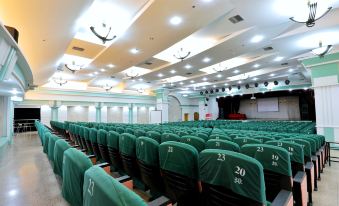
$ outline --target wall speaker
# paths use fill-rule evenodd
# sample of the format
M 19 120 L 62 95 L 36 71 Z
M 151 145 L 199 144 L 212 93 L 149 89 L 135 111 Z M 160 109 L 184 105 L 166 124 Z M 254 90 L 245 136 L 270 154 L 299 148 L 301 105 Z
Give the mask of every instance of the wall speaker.
M 256 88 L 257 87 L 260 85 L 257 83 L 254 84 Z
M 267 87 L 268 86 L 268 82 L 264 82 L 264 86 Z
M 290 84 L 290 80 L 286 79 L 288 80 L 285 80 L 285 84 L 288 85 Z

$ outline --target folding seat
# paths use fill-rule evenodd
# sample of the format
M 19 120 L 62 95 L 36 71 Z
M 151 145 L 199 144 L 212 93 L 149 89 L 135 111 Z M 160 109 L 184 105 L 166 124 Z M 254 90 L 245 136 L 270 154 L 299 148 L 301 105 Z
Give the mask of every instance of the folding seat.
M 203 132 L 198 132 L 194 135 L 196 136 L 203 139 L 204 141 L 208 141 L 209 137 L 208 139 L 208 134 L 207 134 Z
M 75 125 L 74 128 L 74 135 L 76 140 L 76 144 L 80 146 L 81 149 L 83 149 L 83 146 L 79 136 L 80 131 L 78 130 L 80 130 L 80 126 L 79 125 Z
M 134 135 L 134 129 L 130 128 L 126 128 L 124 133 L 128 133 Z
M 208 137 L 209 140 L 213 139 L 217 139 L 224 140 L 232 141 L 232 138 L 229 137 L 225 135 L 219 134 L 213 134 Z
M 107 144 L 110 161 L 112 165 L 111 166 L 113 171 L 121 171 L 123 170 L 121 157 L 119 153 L 119 138 L 120 134 L 114 131 L 109 131 L 111 132 L 108 132 L 107 140 Z
M 137 194 L 130 190 L 118 181 L 106 173 L 101 168 L 97 166 L 93 166 L 85 172 L 84 176 L 83 193 L 83 199 L 82 206 L 106 206 L 110 205 L 115 206 L 148 206 Z
M 186 136 L 182 136 L 180 139 L 180 142 L 188 144 L 196 148 L 199 153 L 203 150 L 205 149 L 205 141 L 201 138 L 195 136 L 187 135 Z
M 136 140 L 136 154 L 139 167 L 142 181 L 151 191 L 152 196 L 157 197 L 164 193 L 164 185 L 161 176 L 160 172 L 159 157 L 159 143 L 155 140 L 148 137 L 141 137 Z
M 88 149 L 85 138 L 84 135 L 85 137 L 85 128 L 84 126 L 80 126 L 79 129 L 79 137 L 82 147 L 83 151 L 87 152 L 88 150 Z
M 48 150 L 47 155 L 49 160 L 53 162 L 54 162 L 54 151 L 55 143 L 59 138 L 55 135 L 51 134 L 49 140 L 48 146 Z
M 94 154 L 90 139 L 90 128 L 86 127 L 84 127 L 84 139 L 87 150 L 87 152 L 86 150 L 87 154 L 92 155 Z
M 101 156 L 103 161 L 108 163 L 111 164 L 110 158 L 108 150 L 107 142 L 107 138 L 108 132 L 106 130 L 102 129 L 100 129 L 97 134 L 97 140 L 100 153 L 100 157 Z
M 65 141 L 66 140 L 60 139 L 55 142 L 54 153 L 54 160 L 53 169 L 54 173 L 62 177 L 63 166 L 63 162 L 64 152 L 68 149 L 72 147 Z
M 125 129 L 122 127 L 117 127 L 116 129 L 116 133 L 117 131 L 120 135 L 121 134 L 125 132 Z
M 211 139 L 206 142 L 206 149 L 217 149 L 228 150 L 236 152 L 240 152 L 240 148 L 239 145 L 233 142 L 227 140 L 219 139 Z
M 275 146 L 281 147 L 285 149 L 289 152 L 291 161 L 291 166 L 293 178 L 293 195 L 295 203 L 296 206 L 303 205 L 307 205 L 307 198 L 312 201 L 312 193 L 310 193 L 308 197 L 307 194 L 307 176 L 305 172 L 304 159 L 304 153 L 302 145 L 296 143 L 284 141 L 268 141 L 264 144 L 274 145 Z
M 243 206 L 247 205 L 256 206 L 260 206 L 267 205 L 265 190 L 263 167 L 257 160 L 246 155 L 226 150 L 210 149 L 206 149 L 199 154 L 199 168 L 202 187 L 202 206 L 225 206 L 229 205 L 234 206 Z
M 86 170 L 92 166 L 91 160 L 83 153 L 74 148 L 70 148 L 65 151 L 63 159 L 64 163 L 63 164 L 63 173 L 62 194 L 65 199 L 73 206 L 82 206 L 83 198 L 83 188 L 84 174 Z
M 146 132 L 145 131 L 141 129 L 137 129 L 136 131 L 135 129 L 134 135 L 137 137 L 146 136 Z
M 268 141 L 271 141 L 276 140 L 270 137 L 269 137 L 265 136 L 267 137 L 263 136 L 255 136 L 252 138 L 259 140 L 260 140 L 261 143 L 264 143 Z
M 159 145 L 159 157 L 160 165 L 162 176 L 165 186 L 165 191 L 166 195 L 173 203 L 177 202 L 179 206 L 182 205 L 199 205 L 199 186 L 198 155 L 198 151 L 192 146 L 183 143 L 171 141 L 168 141 Z
M 161 143 L 168 141 L 178 141 L 178 142 L 180 141 L 180 137 L 178 135 L 171 133 L 163 133 L 161 137 Z
M 89 138 L 91 143 L 91 147 L 94 155 L 96 156 L 96 160 L 99 161 L 102 159 L 99 148 L 97 140 L 98 132 L 98 130 L 94 128 L 91 128 L 89 134 Z
M 155 140 L 159 143 L 161 143 L 161 134 L 159 132 L 153 131 L 148 131 L 146 134 L 146 136 Z
M 246 144 L 261 144 L 261 141 L 253 138 L 243 137 L 236 137 L 238 138 L 234 138 L 233 141 L 239 145 L 241 147 Z
M 248 144 L 241 147 L 241 152 L 247 155 L 256 159 L 263 165 L 264 171 L 264 176 L 266 188 L 266 196 L 268 201 L 273 201 L 278 195 L 282 191 L 287 191 L 292 196 L 292 174 L 290 157 L 288 151 L 282 148 L 275 146 L 263 144 Z M 293 197 L 292 199 L 292 206 L 293 204 Z
M 49 147 L 48 146 L 50 137 L 53 135 L 48 131 L 49 132 L 45 132 L 44 134 L 44 138 L 43 151 L 44 153 L 48 154 L 48 149 Z

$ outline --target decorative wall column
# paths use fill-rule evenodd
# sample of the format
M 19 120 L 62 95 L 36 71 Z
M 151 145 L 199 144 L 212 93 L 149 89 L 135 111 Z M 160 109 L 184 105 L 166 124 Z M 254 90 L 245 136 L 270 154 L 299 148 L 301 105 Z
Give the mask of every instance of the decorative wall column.
M 206 113 L 208 113 L 207 108 L 209 108 L 205 106 L 205 97 L 199 97 L 199 119 L 201 120 L 205 120 Z
M 128 123 L 133 123 L 133 109 L 134 105 L 132 104 L 131 103 L 128 107 L 128 115 L 129 119 L 128 117 Z
M 2 143 L 7 142 L 10 144 L 12 143 L 13 133 L 13 124 L 14 108 L 12 100 L 11 102 L 11 97 L 7 96 L 0 96 L 0 110 L 2 111 L 0 115 L 0 138 L 4 138 L 5 141 L 4 142 L 0 140 L 0 149 Z
M 51 101 L 50 100 L 49 105 L 51 109 L 51 121 L 58 121 L 58 115 L 59 117 L 58 112 L 60 105 L 61 107 L 61 102 L 57 101 Z
M 169 118 L 167 117 L 169 116 L 168 111 L 168 95 L 169 93 L 167 89 L 159 89 L 155 91 L 156 93 L 156 110 L 161 110 L 162 112 L 162 123 L 164 123 L 168 122 Z
M 101 123 L 101 113 L 102 103 L 97 103 L 95 104 L 96 112 L 96 121 L 97 123 Z
M 314 89 L 316 113 L 316 121 L 317 133 L 325 136 L 327 141 L 339 141 L 339 86 L 339 52 L 334 54 L 329 54 L 322 58 L 317 57 L 309 59 L 303 61 L 304 66 L 305 66 L 311 70 L 312 84 Z

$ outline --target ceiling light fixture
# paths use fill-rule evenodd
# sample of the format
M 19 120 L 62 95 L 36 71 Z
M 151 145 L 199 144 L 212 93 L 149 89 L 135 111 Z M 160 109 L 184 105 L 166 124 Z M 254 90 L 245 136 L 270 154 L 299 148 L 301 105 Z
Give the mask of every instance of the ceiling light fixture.
M 182 18 L 178 16 L 175 16 L 170 19 L 170 23 L 173 25 L 178 25 L 182 23 Z
M 211 59 L 207 57 L 206 56 L 203 60 L 204 63 L 207 63 L 211 61 Z
M 238 72 L 239 74 L 239 70 L 234 70 L 233 73 L 237 74 Z
M 101 72 L 105 72 L 107 70 L 103 69 L 100 69 Z
M 209 80 L 205 77 L 201 80 L 205 81 Z
M 220 74 L 219 74 L 215 77 L 220 78 L 223 76 Z
M 188 64 L 184 66 L 186 67 L 184 68 L 188 69 L 192 68 L 192 66 Z
M 125 75 L 126 77 L 132 79 L 133 81 L 135 77 L 136 79 L 139 75 L 139 73 L 134 71 L 133 69 L 128 70 L 130 71 L 125 72 Z
M 67 83 L 68 81 L 62 78 L 62 76 L 58 76 L 60 77 L 53 78 L 53 81 L 57 84 L 61 86 Z
M 331 45 L 323 46 L 322 43 L 322 41 L 319 42 L 319 47 L 312 50 L 312 53 L 317 56 L 321 58 L 323 58 L 326 54 L 330 52 L 330 50 L 334 47 Z
M 258 35 L 254 36 L 251 40 L 252 43 L 258 43 L 264 39 L 264 36 L 262 35 Z
M 105 88 L 106 91 L 107 92 L 113 88 L 114 87 L 107 84 L 106 84 L 102 86 L 104 90 Z
M 107 67 L 112 68 L 116 67 L 112 64 L 108 64 Z
M 110 41 L 116 38 L 116 35 L 112 35 L 111 32 L 112 28 L 107 26 L 106 23 L 102 23 L 100 27 L 96 29 L 94 26 L 91 26 L 90 29 L 94 35 L 98 37 L 101 41 L 102 39 L 103 44 L 104 44 L 108 41 Z M 102 35 L 97 32 L 101 32 L 104 34 Z
M 141 88 L 140 87 L 137 91 L 142 94 L 143 93 L 145 92 L 145 89 Z
M 177 53 L 173 55 L 174 57 L 182 61 L 188 57 L 191 53 L 190 51 L 184 51 L 182 47 L 181 49 L 177 51 Z
M 283 57 L 279 56 L 277 57 L 273 60 L 277 62 L 282 60 L 283 59 L 285 58 Z
M 300 18 L 300 20 L 294 17 L 291 17 L 290 20 L 294 21 L 294 22 L 306 24 L 307 27 L 312 27 L 314 26 L 316 21 L 325 16 L 332 8 L 333 7 L 328 7 L 321 15 L 321 13 L 317 15 L 317 13 L 318 5 L 319 1 L 313 0 L 309 0 L 307 1 L 308 13 L 308 18 L 307 20 L 303 19 L 302 21 Z
M 217 72 L 222 72 L 226 70 L 228 68 L 226 67 L 222 67 L 222 66 L 220 63 L 219 66 L 215 68 L 212 69 L 215 70 Z
M 173 74 L 177 72 L 175 70 L 171 70 L 170 73 Z
M 253 67 L 256 68 L 260 67 L 260 64 L 254 64 Z
M 129 51 L 133 54 L 135 54 L 139 53 L 139 50 L 137 48 L 134 48 Z
M 160 73 L 156 76 L 161 77 L 165 76 L 161 73 Z
M 82 66 L 81 65 L 77 65 L 74 60 L 73 62 L 72 60 L 72 63 L 70 64 L 65 64 L 65 67 L 73 73 L 74 73 L 81 70 L 82 68 Z

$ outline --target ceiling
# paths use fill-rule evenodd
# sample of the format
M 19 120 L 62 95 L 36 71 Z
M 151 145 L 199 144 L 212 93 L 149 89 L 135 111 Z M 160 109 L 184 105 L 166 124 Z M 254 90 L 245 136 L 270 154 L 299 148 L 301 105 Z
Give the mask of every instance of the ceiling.
M 300 59 L 313 56 L 310 51 L 318 46 L 319 42 L 335 45 L 333 51 L 338 51 L 339 39 L 334 37 L 339 36 L 339 2 L 334 0 L 327 1 L 333 8 L 327 15 L 318 21 L 314 27 L 309 28 L 304 25 L 288 20 L 296 13 L 300 13 L 299 2 L 306 2 L 302 0 L 177 0 L 76 0 L 68 1 L 64 0 L 54 1 L 37 0 L 25 1 L 1 0 L 0 19 L 5 25 L 15 26 L 20 33 L 19 43 L 33 71 L 34 83 L 40 86 L 62 89 L 104 91 L 103 86 L 113 87 L 109 92 L 121 92 L 135 94 L 151 94 L 151 91 L 160 88 L 165 88 L 189 95 L 194 94 L 206 89 L 250 84 L 277 81 L 281 83 L 288 78 L 292 85 L 303 85 L 311 82 L 309 72 L 300 64 Z M 112 34 L 116 35 L 113 41 L 103 43 L 90 31 L 89 26 L 99 27 L 104 23 L 112 26 Z M 76 63 L 82 65 L 83 69 L 75 73 L 68 71 L 63 64 Z M 173 57 L 182 48 L 184 53 L 189 51 L 190 55 L 182 61 Z M 64 86 L 56 85 L 52 79 L 57 75 L 69 81 Z M 238 15 L 244 20 L 237 23 L 231 23 L 230 18 Z

